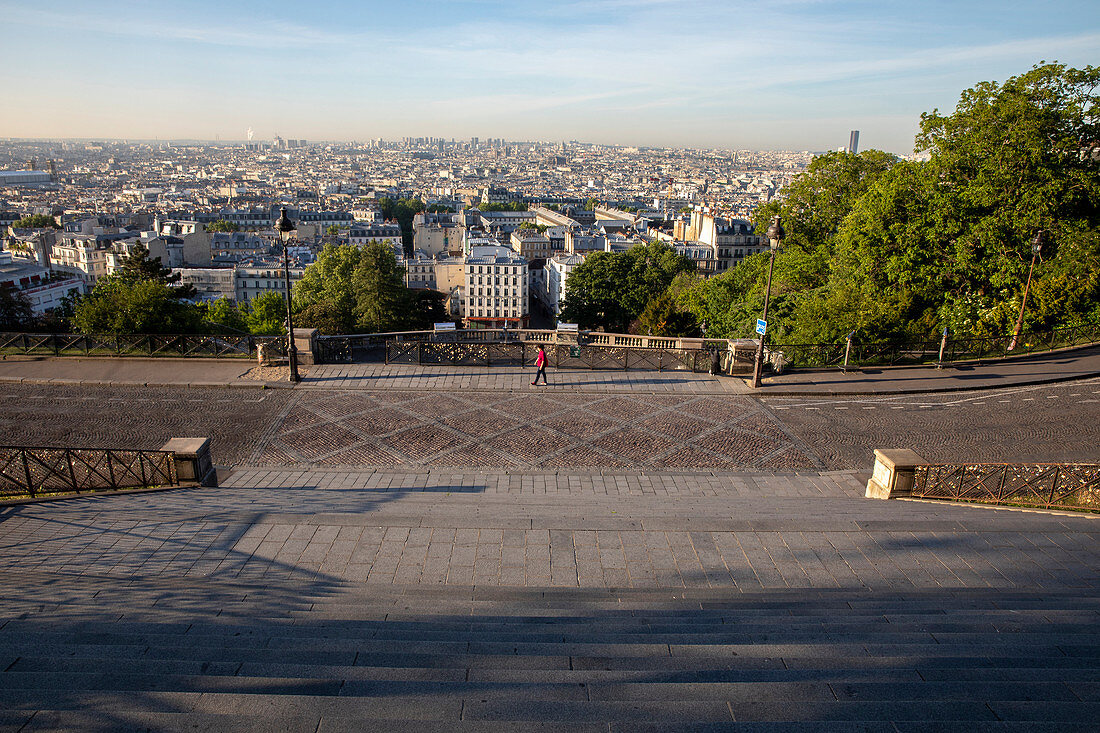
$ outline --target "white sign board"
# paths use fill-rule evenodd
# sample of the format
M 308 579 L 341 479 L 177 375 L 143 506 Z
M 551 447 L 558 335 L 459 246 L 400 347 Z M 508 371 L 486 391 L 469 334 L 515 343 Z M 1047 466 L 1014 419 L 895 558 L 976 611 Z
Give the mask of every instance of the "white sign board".
M 574 323 L 557 323 L 557 331 L 561 331 L 578 332 L 578 324 Z
M 434 323 L 434 329 L 436 332 L 445 331 L 455 331 L 457 326 L 452 322 L 444 322 L 440 323 Z
M 766 321 L 762 319 L 758 319 L 756 323 L 756 332 L 759 334 L 764 335 L 766 332 L 767 325 Z

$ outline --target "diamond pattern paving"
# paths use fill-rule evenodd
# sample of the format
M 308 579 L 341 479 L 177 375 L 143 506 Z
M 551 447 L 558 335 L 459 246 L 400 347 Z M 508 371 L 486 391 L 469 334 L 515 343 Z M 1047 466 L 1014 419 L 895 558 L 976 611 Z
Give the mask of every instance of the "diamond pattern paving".
M 397 391 L 320 393 L 301 390 L 283 417 L 252 455 L 252 464 L 272 466 L 363 466 L 394 467 L 555 468 L 564 467 L 707 470 L 724 469 L 793 470 L 823 468 L 822 462 L 754 400 L 741 396 L 655 395 L 637 394 L 628 399 L 615 395 L 588 394 L 518 395 L 514 393 L 430 394 Z

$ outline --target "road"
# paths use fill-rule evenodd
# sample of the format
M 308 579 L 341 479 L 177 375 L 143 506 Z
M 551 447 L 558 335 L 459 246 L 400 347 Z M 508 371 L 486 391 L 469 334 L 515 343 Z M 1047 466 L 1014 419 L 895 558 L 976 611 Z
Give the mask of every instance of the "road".
M 758 398 L 728 394 L 502 393 L 381 390 L 290 390 L 5 384 L 0 389 L 0 432 L 11 445 L 157 448 L 170 437 L 211 436 L 216 463 L 223 465 L 404 468 L 417 470 L 450 467 L 557 470 L 562 468 L 689 471 L 862 469 L 869 466 L 873 448 L 908 447 L 932 461 L 1100 461 L 1100 378 L 1042 386 L 941 394 L 829 398 Z

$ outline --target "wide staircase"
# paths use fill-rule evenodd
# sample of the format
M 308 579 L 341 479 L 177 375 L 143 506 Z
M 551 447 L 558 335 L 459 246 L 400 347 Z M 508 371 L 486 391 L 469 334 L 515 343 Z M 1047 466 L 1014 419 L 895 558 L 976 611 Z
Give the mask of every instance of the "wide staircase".
M 396 730 L 400 731 L 883 730 L 1097 730 L 1100 694 L 1100 600 L 1094 590 L 963 590 L 781 589 L 744 592 L 734 589 L 568 589 L 383 586 L 296 580 L 260 583 L 76 576 L 10 571 L 2 574 L 4 586 L 26 589 L 18 598 L 5 594 L 0 643 L 0 725 L 9 730 Z

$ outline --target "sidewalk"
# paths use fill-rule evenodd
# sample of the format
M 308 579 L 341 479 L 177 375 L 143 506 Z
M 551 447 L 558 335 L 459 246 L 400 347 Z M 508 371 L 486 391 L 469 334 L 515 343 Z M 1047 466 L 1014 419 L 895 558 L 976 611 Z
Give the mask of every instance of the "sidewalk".
M 995 362 L 963 363 L 939 369 L 932 367 L 870 367 L 843 372 L 839 369 L 793 371 L 780 375 L 767 375 L 758 391 L 750 389 L 751 379 L 743 380 L 748 393 L 770 396 L 823 396 L 944 392 L 1022 386 L 1072 380 L 1100 376 L 1100 348 L 1096 346 Z
M 940 369 L 925 367 L 891 367 L 851 370 L 793 371 L 785 374 L 766 376 L 760 389 L 751 389 L 750 380 L 740 377 L 722 377 L 679 371 L 550 370 L 548 386 L 530 386 L 533 369 L 516 367 L 483 367 L 362 364 L 316 365 L 302 368 L 303 380 L 295 389 L 437 391 L 592 392 L 726 394 L 770 396 L 821 396 L 941 392 L 1023 386 L 1100 376 L 1100 347 L 1089 348 L 991 363 L 957 365 Z M 268 381 L 248 373 L 256 367 L 253 361 L 220 359 L 114 358 L 54 357 L 42 358 L 10 357 L 0 361 L 0 383 L 210 387 L 291 388 L 287 381 Z

